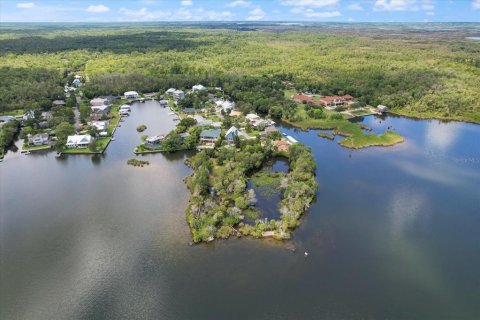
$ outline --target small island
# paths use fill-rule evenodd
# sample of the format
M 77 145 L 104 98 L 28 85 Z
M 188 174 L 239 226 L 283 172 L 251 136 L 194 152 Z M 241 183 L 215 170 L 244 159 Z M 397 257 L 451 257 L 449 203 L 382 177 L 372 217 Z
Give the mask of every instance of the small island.
M 235 145 L 224 146 L 215 150 L 205 150 L 200 152 L 187 162 L 195 172 L 185 180 L 192 194 L 186 211 L 187 219 L 195 243 L 212 241 L 217 238 L 226 238 L 234 236 L 272 237 L 279 240 L 289 239 L 293 229 L 299 225 L 299 220 L 303 213 L 307 210 L 314 199 L 318 186 L 315 180 L 314 173 L 316 165 L 309 148 L 298 143 L 294 143 L 288 147 L 288 151 L 279 151 L 273 141 L 269 140 L 262 143 L 258 140 L 247 140 Z M 257 177 L 257 183 L 278 185 L 281 193 L 281 200 L 278 205 L 279 215 L 278 219 L 263 218 L 256 208 L 256 196 L 254 190 L 247 187 L 249 179 L 263 168 L 266 163 L 277 157 L 287 157 L 289 164 L 289 171 L 283 178 L 282 175 Z M 280 176 L 282 181 L 277 181 Z

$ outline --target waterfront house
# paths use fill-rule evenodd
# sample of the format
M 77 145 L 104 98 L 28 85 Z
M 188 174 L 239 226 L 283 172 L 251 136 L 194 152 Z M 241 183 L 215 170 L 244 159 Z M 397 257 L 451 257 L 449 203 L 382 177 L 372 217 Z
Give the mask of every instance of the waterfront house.
M 293 96 L 293 100 L 300 103 L 314 103 L 313 97 L 304 95 L 302 94 L 298 94 Z
M 50 140 L 49 135 L 48 133 L 40 133 L 42 134 L 37 134 L 33 135 L 29 134 L 27 136 L 28 145 L 31 146 L 38 146 L 45 145 L 49 144 Z
M 81 80 L 76 78 L 76 79 L 73 80 L 72 85 L 75 87 L 79 87 L 81 84 Z
M 322 98 L 320 98 L 320 102 L 323 106 L 336 108 L 340 106 L 344 106 L 344 105 L 353 103 L 353 97 L 350 95 L 344 95 L 342 96 L 326 96 Z
M 380 113 L 384 113 L 388 111 L 388 107 L 383 105 L 379 105 L 378 104 L 377 109 Z
M 109 122 L 110 121 L 93 121 L 88 124 L 90 125 L 96 129 L 98 131 L 105 131 L 107 129 Z
M 200 142 L 203 143 L 213 143 L 217 142 L 220 138 L 221 130 L 219 129 L 210 129 L 206 130 L 203 130 L 200 134 Z
M 91 109 L 93 113 L 98 114 L 106 114 L 110 112 L 111 106 L 109 105 L 100 105 L 98 106 L 91 106 Z
M 87 148 L 92 141 L 93 139 L 90 135 L 86 134 L 87 135 L 76 135 L 68 136 L 66 146 L 68 148 Z
M 225 137 L 226 141 L 229 143 L 234 143 L 235 141 L 235 137 L 239 137 L 240 133 L 240 131 L 234 126 L 233 126 L 226 132 Z
M 260 134 L 261 136 L 265 136 L 278 132 L 278 129 L 273 125 L 269 125 L 271 126 L 267 126 Z
M 128 92 L 124 92 L 124 95 L 125 99 L 138 99 L 139 97 L 139 96 L 138 92 L 134 91 L 126 91 Z
M 150 136 L 152 137 L 148 137 L 145 141 L 145 145 L 148 146 L 153 147 L 157 147 L 161 145 L 161 141 L 163 140 L 163 136 Z

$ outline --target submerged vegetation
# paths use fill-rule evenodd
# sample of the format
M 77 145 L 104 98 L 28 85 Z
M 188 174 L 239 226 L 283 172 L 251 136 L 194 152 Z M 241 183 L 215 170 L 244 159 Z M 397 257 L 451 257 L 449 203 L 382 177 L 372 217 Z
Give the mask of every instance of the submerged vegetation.
M 145 165 L 149 165 L 149 161 L 134 159 L 129 159 L 127 162 L 127 164 L 132 166 L 139 167 L 143 167 Z

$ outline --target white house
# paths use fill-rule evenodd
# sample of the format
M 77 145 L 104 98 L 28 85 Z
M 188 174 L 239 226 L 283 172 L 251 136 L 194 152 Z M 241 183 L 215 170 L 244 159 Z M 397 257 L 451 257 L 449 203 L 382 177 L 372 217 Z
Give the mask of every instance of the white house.
M 169 88 L 165 93 L 168 95 L 172 95 L 176 90 L 175 88 Z
M 87 148 L 92 141 L 93 139 L 90 135 L 86 134 L 88 135 L 76 135 L 68 136 L 66 146 L 68 148 Z
M 27 135 L 28 145 L 31 146 L 37 146 L 44 145 L 48 144 L 50 140 L 49 138 L 49 134 L 47 133 L 43 133 L 41 134 L 32 135 L 30 134 Z
M 126 91 L 128 92 L 124 92 L 125 99 L 135 99 L 139 98 L 139 96 L 138 92 L 134 91 Z
M 89 101 L 91 106 L 96 106 L 109 105 L 108 99 L 104 98 L 95 98 Z
M 105 131 L 108 126 L 109 122 L 107 121 L 93 121 L 89 123 L 93 128 L 94 126 L 96 130 L 99 131 Z
M 160 144 L 164 137 L 162 136 L 150 136 L 152 137 L 148 137 L 145 141 L 145 144 L 148 145 L 152 146 L 156 146 L 160 145 Z
M 388 111 L 388 107 L 384 105 L 378 105 L 377 108 L 378 111 L 382 113 L 384 113 Z
M 204 91 L 208 89 L 204 86 L 200 84 L 196 84 L 198 85 L 194 85 L 192 88 L 192 91 Z

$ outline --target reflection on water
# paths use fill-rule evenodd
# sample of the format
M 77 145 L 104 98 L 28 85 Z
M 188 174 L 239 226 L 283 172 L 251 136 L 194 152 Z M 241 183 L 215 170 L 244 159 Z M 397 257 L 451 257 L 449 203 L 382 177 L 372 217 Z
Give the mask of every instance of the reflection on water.
M 145 156 L 151 164 L 142 168 L 127 166 L 126 161 L 134 156 L 133 149 L 141 140 L 136 128 L 140 123 L 148 126 L 146 134 L 165 134 L 175 126 L 170 115 L 155 102 L 134 104 L 132 111 L 103 156 L 68 156 L 56 158 L 54 152 L 44 152 L 27 156 L 10 152 L 0 167 L 0 319 L 124 319 L 145 318 L 168 319 L 320 319 L 476 319 L 480 313 L 480 288 L 474 279 L 480 278 L 480 233 L 480 196 L 480 144 L 480 126 L 396 117 L 366 117 L 360 122 L 372 126 L 375 132 L 392 127 L 406 138 L 406 142 L 390 148 L 344 149 L 335 142 L 318 137 L 315 130 L 307 132 L 280 126 L 280 130 L 312 147 L 317 164 L 318 191 L 316 200 L 289 242 L 283 243 L 245 238 L 217 241 L 209 245 L 188 246 L 191 239 L 184 212 L 189 196 L 182 179 L 192 171 L 183 164 L 188 154 L 158 154 Z M 276 162 L 272 170 L 286 170 L 286 163 Z M 304 251 L 310 252 L 307 260 L 302 256 Z

